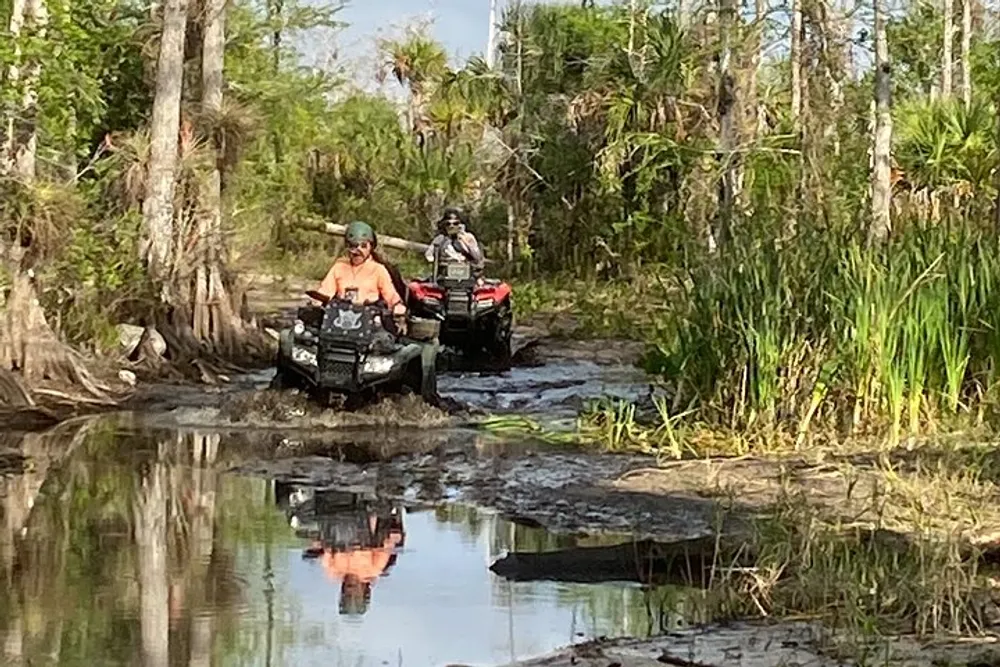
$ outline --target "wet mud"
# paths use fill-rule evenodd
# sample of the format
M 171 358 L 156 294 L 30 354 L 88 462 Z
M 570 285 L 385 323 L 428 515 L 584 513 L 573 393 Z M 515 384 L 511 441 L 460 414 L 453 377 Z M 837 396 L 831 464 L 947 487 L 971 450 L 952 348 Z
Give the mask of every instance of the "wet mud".
M 233 466 L 232 472 L 278 479 L 287 482 L 323 488 L 354 488 L 363 481 L 369 493 L 383 498 L 430 505 L 457 501 L 497 511 L 505 518 L 527 525 L 539 526 L 556 533 L 583 534 L 620 534 L 623 540 L 649 538 L 667 542 L 709 536 L 721 531 L 737 535 L 746 529 L 746 517 L 731 508 L 724 511 L 715 500 L 682 495 L 638 493 L 616 489 L 613 482 L 628 471 L 649 467 L 653 461 L 649 457 L 586 453 L 541 442 L 521 441 L 514 443 L 481 432 L 451 429 L 440 431 L 403 430 L 398 432 L 350 430 L 337 433 L 336 447 L 352 447 L 354 457 L 330 456 L 331 440 L 325 437 L 290 438 L 267 458 Z
M 847 665 L 872 665 L 922 667 L 984 667 L 1000 664 L 1000 648 L 995 637 L 931 642 L 908 636 L 879 638 L 858 644 L 857 639 L 836 636 L 817 624 L 802 622 L 775 622 L 771 623 L 736 623 L 725 625 L 711 625 L 671 631 L 653 639 L 624 639 L 587 642 L 537 658 L 509 664 L 505 667 L 606 667 L 613 665 L 620 667 L 723 667 L 729 665 L 748 667 L 796 666 L 801 667 L 843 667 Z

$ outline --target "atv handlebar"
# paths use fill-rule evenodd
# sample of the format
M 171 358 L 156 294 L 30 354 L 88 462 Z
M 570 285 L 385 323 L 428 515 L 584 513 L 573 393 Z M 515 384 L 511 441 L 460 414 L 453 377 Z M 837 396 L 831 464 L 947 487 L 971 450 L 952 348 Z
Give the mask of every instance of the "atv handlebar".
M 332 298 L 315 290 L 310 290 L 305 291 L 306 296 L 318 301 L 325 306 Z

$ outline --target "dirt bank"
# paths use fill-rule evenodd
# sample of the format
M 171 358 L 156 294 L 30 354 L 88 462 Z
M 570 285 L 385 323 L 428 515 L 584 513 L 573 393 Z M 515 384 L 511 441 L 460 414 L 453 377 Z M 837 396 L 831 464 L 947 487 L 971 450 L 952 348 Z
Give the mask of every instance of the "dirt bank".
M 925 642 L 909 636 L 862 641 L 832 635 L 817 624 L 792 622 L 769 624 L 742 623 L 707 626 L 671 632 L 651 640 L 623 640 L 588 642 L 534 659 L 510 664 L 525 667 L 659 667 L 664 665 L 680 667 L 724 667 L 737 665 L 741 667 L 839 667 L 858 664 L 905 665 L 909 667 L 983 667 L 1000 664 L 1000 637 L 992 635 L 977 639 Z

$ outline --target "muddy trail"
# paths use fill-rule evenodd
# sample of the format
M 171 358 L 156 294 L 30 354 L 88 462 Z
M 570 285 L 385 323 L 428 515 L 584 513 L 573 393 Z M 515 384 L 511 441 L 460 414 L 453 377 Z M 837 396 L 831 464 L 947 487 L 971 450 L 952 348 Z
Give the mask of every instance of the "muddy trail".
M 0 643 L 2 664 L 230 664 L 295 665 L 339 663 L 358 665 L 621 665 L 755 666 L 856 664 L 837 657 L 837 639 L 813 623 L 706 625 L 718 620 L 704 604 L 705 586 L 721 544 L 740 550 L 754 523 L 791 484 L 834 512 L 863 514 L 844 500 L 844 489 L 865 489 L 865 478 L 831 475 L 829 461 L 693 460 L 661 465 L 650 456 L 601 453 L 483 429 L 483 416 L 520 415 L 556 428 L 570 424 L 588 400 L 610 397 L 642 402 L 653 390 L 635 362 L 642 347 L 626 341 L 572 341 L 529 321 L 515 329 L 516 367 L 504 373 L 447 371 L 438 378 L 443 406 L 434 408 L 415 397 L 385 399 L 352 412 L 318 408 L 299 394 L 268 390 L 273 370 L 251 373 L 217 386 L 164 385 L 148 388 L 117 413 L 72 420 L 42 432 L 0 434 Z M 880 664 L 940 664 L 941 655 L 956 656 L 959 664 L 995 664 L 1000 651 L 979 643 L 928 651 L 910 639 L 885 652 Z M 272 329 L 289 325 L 302 290 L 295 283 L 281 289 L 272 284 L 250 295 L 259 320 Z
M 554 425 L 571 422 L 587 402 L 604 397 L 638 401 L 651 392 L 647 377 L 636 365 L 642 350 L 642 344 L 620 340 L 573 340 L 552 334 L 544 323 L 517 323 L 513 335 L 514 364 L 512 369 L 502 372 L 464 369 L 462 360 L 446 352 L 439 357 L 438 389 L 443 401 L 435 408 L 409 398 L 388 397 L 355 411 L 322 410 L 294 393 L 267 391 L 274 369 L 233 377 L 229 383 L 214 386 L 162 385 L 147 387 L 126 406 L 128 410 L 143 413 L 162 425 L 298 429 L 305 430 L 373 426 L 428 428 L 460 427 L 478 416 L 518 414 Z M 269 283 L 248 293 L 254 317 L 273 334 L 292 325 L 308 283 L 299 280 L 278 284 Z

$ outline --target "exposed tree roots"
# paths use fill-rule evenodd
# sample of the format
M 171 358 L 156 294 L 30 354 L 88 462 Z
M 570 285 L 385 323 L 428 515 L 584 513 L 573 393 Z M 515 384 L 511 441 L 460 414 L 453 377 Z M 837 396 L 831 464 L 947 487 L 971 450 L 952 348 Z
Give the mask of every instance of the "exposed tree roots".
M 202 291 L 197 285 L 194 292 L 196 306 L 192 308 L 182 305 L 170 307 L 157 318 L 155 328 L 166 344 L 166 353 L 161 357 L 153 344 L 153 330 L 147 328 L 131 358 L 140 370 L 157 377 L 178 380 L 192 380 L 207 384 L 226 382 L 232 374 L 248 372 L 249 368 L 270 362 L 273 356 L 273 343 L 263 332 L 238 314 L 243 308 L 235 308 L 220 279 L 215 289 Z
M 58 387 L 59 391 L 49 388 L 47 394 L 64 400 L 76 398 L 102 404 L 113 404 L 113 400 L 107 395 L 108 388 L 100 385 L 84 366 L 76 352 L 60 341 L 47 322 L 29 272 L 12 269 L 10 290 L 0 297 L 0 404 L 12 408 L 33 408 L 39 399 L 28 388 L 43 387 L 47 382 Z

